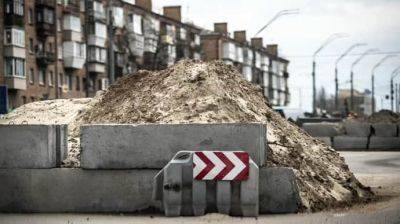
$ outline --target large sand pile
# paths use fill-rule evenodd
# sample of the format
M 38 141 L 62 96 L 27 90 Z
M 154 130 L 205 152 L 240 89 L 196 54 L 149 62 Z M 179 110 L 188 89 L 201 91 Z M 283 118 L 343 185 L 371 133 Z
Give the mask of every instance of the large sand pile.
M 286 121 L 269 107 L 260 89 L 246 81 L 235 69 L 220 62 L 203 63 L 199 62 L 183 61 L 161 72 L 152 72 L 142 71 L 135 75 L 124 77 L 98 98 L 76 122 L 73 138 L 79 136 L 78 124 L 89 123 L 204 123 L 227 122 L 261 122 L 267 125 L 268 154 L 266 166 L 277 166 L 292 167 L 296 170 L 302 201 L 302 206 L 306 209 L 317 210 L 342 204 L 347 204 L 357 200 L 368 198 L 371 193 L 356 180 L 345 163 L 343 158 L 331 148 L 319 141 L 309 136 L 295 125 Z M 79 154 L 79 150 L 73 149 L 73 159 Z
M 268 151 L 266 167 L 276 166 L 293 167 L 296 171 L 303 207 L 314 211 L 339 205 L 346 205 L 355 201 L 367 199 L 371 194 L 369 190 L 365 188 L 357 181 L 349 170 L 342 157 L 331 148 L 319 141 L 314 139 L 293 124 L 286 121 L 269 107 L 260 89 L 244 80 L 241 75 L 237 73 L 233 67 L 227 66 L 221 62 L 203 63 L 195 63 L 188 61 L 182 61 L 175 66 L 159 72 L 152 72 L 142 71 L 137 74 L 122 78 L 106 92 L 100 94 L 92 100 L 88 99 L 59 100 L 38 102 L 25 105 L 0 120 L 0 124 L 12 122 L 18 124 L 24 122 L 31 124 L 38 124 L 69 123 L 70 136 L 69 141 L 69 157 L 65 162 L 65 167 L 79 167 L 80 146 L 79 139 L 80 132 L 79 125 L 86 123 L 191 123 L 242 122 L 261 122 L 266 124 L 267 128 Z
M 389 110 L 381 110 L 381 111 L 374 113 L 370 116 L 367 119 L 368 122 L 373 123 L 400 123 L 400 116 L 399 114 Z

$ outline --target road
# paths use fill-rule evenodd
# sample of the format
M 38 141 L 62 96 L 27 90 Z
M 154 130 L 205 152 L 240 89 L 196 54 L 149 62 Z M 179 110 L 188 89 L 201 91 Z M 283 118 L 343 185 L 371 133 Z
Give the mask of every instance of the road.
M 101 224 L 105 223 L 118 224 L 161 223 L 165 224 L 194 223 L 216 223 L 220 224 L 229 223 L 256 223 L 281 224 L 304 223 L 317 224 L 324 223 L 329 224 L 380 223 L 400 223 L 400 152 L 340 152 L 344 156 L 350 168 L 361 182 L 372 187 L 383 199 L 379 201 L 365 205 L 357 205 L 350 209 L 338 209 L 330 211 L 310 214 L 268 215 L 263 215 L 257 218 L 236 218 L 218 214 L 211 214 L 201 217 L 166 218 L 161 216 L 131 215 L 65 214 L 0 214 L 0 224 L 14 224 L 18 223 L 31 224 Z

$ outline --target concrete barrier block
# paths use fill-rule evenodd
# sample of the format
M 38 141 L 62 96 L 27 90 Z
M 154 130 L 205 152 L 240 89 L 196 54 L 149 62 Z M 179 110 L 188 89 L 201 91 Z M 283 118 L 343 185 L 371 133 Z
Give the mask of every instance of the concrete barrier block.
M 309 134 L 314 137 L 332 137 L 337 136 L 341 134 L 341 128 L 339 123 L 307 123 L 303 124 L 303 129 Z
M 346 135 L 353 137 L 366 137 L 370 136 L 371 132 L 371 124 L 363 122 L 358 122 L 351 121 L 347 122 L 344 122 L 345 129 L 346 133 Z
M 332 146 L 332 141 L 331 137 L 317 137 L 315 138 L 325 143 L 326 145 L 331 146 Z
M 279 167 L 274 168 L 261 168 L 259 171 L 260 176 L 259 183 L 259 189 L 260 193 L 259 198 L 260 202 L 259 203 L 260 214 L 279 213 L 293 213 L 298 212 L 301 204 L 298 187 L 293 169 L 289 168 Z
M 252 124 L 158 124 L 136 125 L 90 125 L 82 126 L 81 145 L 82 150 L 81 167 L 87 169 L 124 169 L 149 168 L 160 169 L 164 167 L 177 152 L 182 151 L 216 150 L 219 151 L 246 151 L 256 163 L 258 165 L 265 163 L 266 132 L 264 124 L 250 123 Z
M 52 168 L 57 166 L 57 148 L 61 151 L 61 145 L 57 145 L 57 127 L 52 125 L 0 125 L 0 134 L 1 138 L 0 147 L 0 168 Z
M 367 149 L 368 145 L 368 137 L 360 137 L 342 136 L 338 136 L 333 138 L 333 148 L 337 150 L 341 150 L 345 149 L 349 150 L 362 149 Z
M 9 212 L 18 213 L 22 212 L 61 213 L 65 212 L 86 213 L 109 212 L 135 212 L 147 209 L 151 206 L 151 202 L 153 178 L 159 170 L 107 170 L 97 171 L 77 169 L 67 169 L 57 168 L 55 169 L 0 169 L 0 212 Z
M 374 131 L 374 135 L 378 137 L 396 137 L 398 136 L 397 125 L 395 124 L 375 123 L 377 124 L 372 124 L 372 127 Z
M 369 149 L 380 150 L 400 150 L 400 138 L 398 137 L 378 137 L 374 136 L 370 138 Z

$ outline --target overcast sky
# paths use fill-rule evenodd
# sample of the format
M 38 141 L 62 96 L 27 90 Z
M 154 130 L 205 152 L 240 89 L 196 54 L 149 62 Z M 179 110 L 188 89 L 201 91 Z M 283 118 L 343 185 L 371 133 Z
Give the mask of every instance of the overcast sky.
M 163 6 L 172 5 L 182 5 L 184 21 L 192 21 L 199 26 L 209 29 L 213 29 L 213 22 L 229 22 L 229 32 L 237 30 L 247 30 L 248 40 L 253 35 L 270 19 L 278 12 L 284 9 L 300 9 L 300 14 L 283 17 L 274 23 L 259 36 L 264 38 L 264 43 L 268 44 L 275 43 L 279 44 L 279 53 L 290 60 L 289 70 L 290 74 L 289 86 L 292 94 L 292 102 L 290 106 L 294 108 L 301 107 L 306 110 L 311 110 L 312 82 L 311 76 L 312 54 L 322 43 L 325 39 L 333 33 L 347 33 L 350 37 L 338 40 L 329 45 L 322 51 L 317 59 L 317 88 L 324 86 L 329 94 L 334 94 L 334 68 L 335 60 L 351 45 L 358 42 L 367 43 L 368 46 L 354 50 L 354 54 L 359 54 L 369 48 L 379 48 L 380 54 L 368 56 L 358 64 L 354 71 L 355 77 L 355 88 L 361 91 L 371 88 L 371 68 L 388 52 L 397 52 L 400 56 L 400 0 L 153 0 L 154 10 L 160 13 Z M 400 66 L 400 57 L 386 61 L 377 71 L 376 78 L 376 90 L 377 108 L 381 109 L 381 97 L 390 93 L 389 88 L 390 74 L 396 68 Z M 350 77 L 350 66 L 359 56 L 354 55 L 346 58 L 339 64 L 339 78 L 340 88 L 350 88 L 348 81 Z M 390 102 L 386 100 L 384 107 L 389 108 Z M 400 84 L 400 74 L 396 80 Z

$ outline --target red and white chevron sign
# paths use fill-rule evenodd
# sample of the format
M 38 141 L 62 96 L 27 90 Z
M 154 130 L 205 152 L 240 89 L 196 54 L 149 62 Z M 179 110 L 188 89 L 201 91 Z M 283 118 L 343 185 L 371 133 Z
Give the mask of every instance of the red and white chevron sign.
M 193 158 L 193 178 L 197 180 L 224 180 L 228 181 L 235 180 L 247 180 L 249 175 L 249 157 L 248 153 L 244 152 L 232 152 L 210 151 L 200 151 L 194 153 Z

